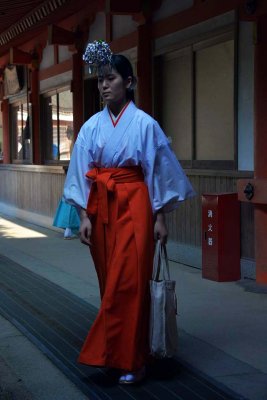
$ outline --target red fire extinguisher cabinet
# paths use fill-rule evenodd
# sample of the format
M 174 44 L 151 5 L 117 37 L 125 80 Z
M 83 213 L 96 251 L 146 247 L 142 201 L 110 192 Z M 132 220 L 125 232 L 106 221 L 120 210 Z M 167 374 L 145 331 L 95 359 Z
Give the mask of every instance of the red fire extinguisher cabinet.
M 202 195 L 202 276 L 204 278 L 216 281 L 235 281 L 240 279 L 240 205 L 237 193 L 224 193 L 220 194 L 212 193 Z

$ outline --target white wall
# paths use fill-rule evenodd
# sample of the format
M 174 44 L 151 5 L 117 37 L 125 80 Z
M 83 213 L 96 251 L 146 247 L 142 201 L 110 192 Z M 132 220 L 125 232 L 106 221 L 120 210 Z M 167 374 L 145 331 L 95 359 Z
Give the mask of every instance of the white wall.
M 54 57 L 54 45 L 47 45 L 44 49 L 43 51 L 43 55 L 42 60 L 40 64 L 40 70 L 46 69 L 47 68 L 53 66 L 55 62 Z M 59 45 L 61 46 L 58 46 L 59 64 L 60 63 L 71 58 L 73 53 L 69 51 L 68 46 Z
M 106 26 L 105 13 L 101 12 L 100 12 L 96 14 L 95 20 L 91 26 L 90 27 L 88 42 L 91 42 L 95 40 L 101 40 L 99 39 L 105 40 L 105 34 Z
M 254 89 L 254 57 L 253 34 L 253 22 L 240 22 L 239 29 L 239 51 L 238 56 L 239 60 L 238 67 L 238 169 L 243 171 L 250 170 L 254 170 Z
M 42 60 L 40 64 L 40 70 L 46 69 L 47 68 L 53 65 L 54 65 L 54 46 L 52 45 L 47 45 L 44 49 L 43 51 Z
M 192 7 L 194 3 L 194 0 L 175 0 L 177 1 L 171 0 L 163 0 L 160 8 L 155 12 L 153 16 L 153 20 L 156 21 L 160 20 L 169 16 L 175 14 L 184 10 Z
M 58 53 L 59 63 L 60 63 L 67 60 L 72 58 L 73 52 L 69 51 L 68 46 L 59 45 L 58 48 Z
M 114 15 L 113 18 L 113 30 L 112 35 L 113 33 L 113 39 L 116 39 L 120 37 L 124 36 L 137 30 L 138 24 L 138 23 L 133 20 L 131 16 L 123 15 Z

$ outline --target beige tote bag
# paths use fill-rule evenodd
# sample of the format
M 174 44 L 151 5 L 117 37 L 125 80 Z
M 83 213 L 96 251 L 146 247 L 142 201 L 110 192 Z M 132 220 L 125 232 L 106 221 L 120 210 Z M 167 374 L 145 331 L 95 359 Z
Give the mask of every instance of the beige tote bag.
M 150 318 L 150 349 L 152 355 L 159 358 L 172 357 L 176 353 L 178 345 L 178 335 L 176 318 L 177 312 L 177 301 L 175 291 L 176 282 L 170 279 L 169 267 L 166 248 L 165 245 L 161 245 L 160 241 L 157 241 L 154 257 L 154 262 L 152 280 L 150 280 L 151 305 Z

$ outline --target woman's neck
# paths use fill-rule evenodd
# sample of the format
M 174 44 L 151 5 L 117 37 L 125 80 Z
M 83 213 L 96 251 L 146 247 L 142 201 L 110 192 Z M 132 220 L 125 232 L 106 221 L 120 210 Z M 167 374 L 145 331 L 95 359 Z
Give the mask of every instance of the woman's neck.
M 108 107 L 112 114 L 116 117 L 120 113 L 123 108 L 128 102 L 128 100 L 127 99 L 123 99 L 123 100 L 119 102 L 113 103 L 108 104 Z

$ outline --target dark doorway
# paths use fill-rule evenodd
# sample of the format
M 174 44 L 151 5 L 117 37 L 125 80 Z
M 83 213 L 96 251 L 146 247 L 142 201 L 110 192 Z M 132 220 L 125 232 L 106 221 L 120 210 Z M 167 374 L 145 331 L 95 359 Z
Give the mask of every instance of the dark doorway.
M 100 97 L 97 84 L 97 79 L 95 78 L 89 78 L 91 79 L 86 79 L 84 82 L 84 119 L 85 121 L 91 117 L 93 115 L 98 112 L 102 109 L 102 106 Z

